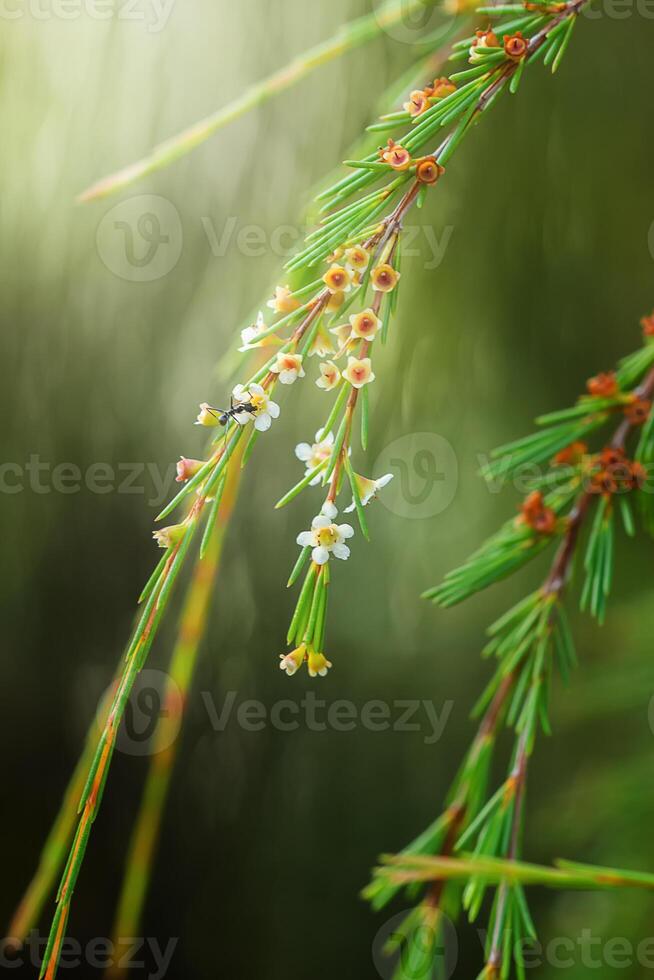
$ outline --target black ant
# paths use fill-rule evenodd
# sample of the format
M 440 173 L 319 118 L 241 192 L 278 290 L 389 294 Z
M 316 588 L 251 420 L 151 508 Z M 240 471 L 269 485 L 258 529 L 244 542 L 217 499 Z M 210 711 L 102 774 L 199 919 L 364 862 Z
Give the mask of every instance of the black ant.
M 228 410 L 208 408 L 207 411 L 216 417 L 220 425 L 225 426 L 232 420 L 237 421 L 237 416 L 247 412 L 253 416 L 256 412 L 256 406 L 250 402 L 245 402 L 234 405 L 233 396 L 230 399 L 230 407 Z

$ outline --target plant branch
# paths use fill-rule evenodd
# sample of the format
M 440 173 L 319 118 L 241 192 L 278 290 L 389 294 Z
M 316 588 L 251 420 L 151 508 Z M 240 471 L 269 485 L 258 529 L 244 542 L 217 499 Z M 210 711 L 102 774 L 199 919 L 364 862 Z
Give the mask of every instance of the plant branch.
M 263 80 L 249 87 L 245 92 L 222 108 L 200 120 L 157 146 L 145 157 L 97 181 L 79 195 L 78 202 L 84 203 L 104 198 L 133 184 L 140 179 L 168 166 L 205 142 L 220 129 L 296 84 L 317 68 L 367 43 L 421 9 L 434 5 L 438 0 L 396 0 L 371 13 L 341 27 L 332 38 L 311 48 Z

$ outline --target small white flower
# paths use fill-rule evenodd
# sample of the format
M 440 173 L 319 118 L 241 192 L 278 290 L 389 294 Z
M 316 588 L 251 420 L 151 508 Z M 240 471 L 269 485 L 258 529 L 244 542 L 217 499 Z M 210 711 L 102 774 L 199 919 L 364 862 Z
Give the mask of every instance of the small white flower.
M 306 475 L 321 465 L 326 464 L 331 455 L 334 441 L 333 433 L 329 433 L 323 438 L 321 429 L 316 434 L 314 444 L 302 443 L 298 444 L 295 448 L 295 454 L 297 458 L 306 464 Z M 310 486 L 317 485 L 320 481 L 321 477 L 318 473 L 310 482 Z
M 235 417 L 238 424 L 245 425 L 254 417 L 254 427 L 259 431 L 265 431 L 270 428 L 273 419 L 277 419 L 280 414 L 280 406 L 270 399 L 266 391 L 261 385 L 254 383 L 248 387 L 238 384 L 233 390 L 232 397 L 236 404 L 250 405 L 254 408 L 254 412 L 239 412 Z
M 378 491 L 387 485 L 393 478 L 393 474 L 386 474 L 375 480 L 368 479 L 357 474 L 355 474 L 356 483 L 360 499 L 363 506 L 365 506 L 373 499 L 377 496 Z M 343 512 L 349 513 L 355 510 L 356 505 L 353 498 L 352 503 Z
M 308 356 L 312 356 L 327 357 L 335 353 L 334 345 L 324 325 L 320 323 L 313 339 L 309 347 Z
M 359 389 L 375 380 L 375 375 L 372 369 L 371 358 L 367 357 L 360 359 L 349 355 L 347 367 L 343 372 L 343 376 L 354 388 Z
M 285 353 L 281 352 L 277 354 L 277 362 L 270 367 L 270 371 L 278 375 L 281 383 L 287 385 L 292 384 L 298 378 L 304 377 L 305 373 L 302 364 L 303 358 L 301 354 Z
M 353 528 L 347 524 L 337 525 L 331 522 L 330 518 L 321 514 L 313 519 L 311 530 L 301 532 L 296 539 L 299 546 L 312 548 L 312 561 L 318 565 L 324 565 L 329 559 L 331 554 L 340 559 L 345 560 L 350 556 L 350 549 L 344 542 L 355 534 Z
M 301 305 L 294 297 L 291 289 L 287 286 L 276 286 L 275 295 L 268 301 L 267 306 L 277 313 L 281 313 L 286 314 L 294 311 Z
M 240 352 L 244 352 L 265 346 L 281 344 L 281 340 L 275 334 L 271 334 L 260 340 L 258 338 L 268 329 L 265 323 L 263 313 L 259 311 L 255 324 L 244 328 L 241 332 L 242 345 L 239 349 Z

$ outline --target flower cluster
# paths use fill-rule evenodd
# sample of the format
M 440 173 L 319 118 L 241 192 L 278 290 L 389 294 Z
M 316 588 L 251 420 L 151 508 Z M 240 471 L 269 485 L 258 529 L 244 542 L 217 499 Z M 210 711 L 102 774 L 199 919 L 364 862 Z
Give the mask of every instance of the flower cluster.
M 419 116 L 437 102 L 457 91 L 457 85 L 447 77 L 441 77 L 434 80 L 433 84 L 427 86 L 421 90 L 415 90 L 411 92 L 408 100 L 403 107 L 413 118 Z
M 619 387 L 617 377 L 615 371 L 603 372 L 591 378 L 587 382 L 587 390 L 589 395 L 600 398 L 609 398 L 613 397 L 619 393 Z
M 590 467 L 590 477 L 589 492 L 607 497 L 629 492 L 642 486 L 646 478 L 646 470 L 641 463 L 629 459 L 624 449 L 608 446 L 592 459 Z

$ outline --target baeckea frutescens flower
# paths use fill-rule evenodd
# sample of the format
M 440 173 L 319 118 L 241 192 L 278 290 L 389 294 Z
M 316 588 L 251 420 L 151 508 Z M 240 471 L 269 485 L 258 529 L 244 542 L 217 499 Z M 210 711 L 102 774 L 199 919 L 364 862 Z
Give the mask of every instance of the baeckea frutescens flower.
M 369 479 L 355 473 L 355 480 L 358 494 L 362 505 L 365 506 L 373 499 L 377 496 L 378 491 L 385 487 L 393 478 L 393 474 L 386 474 L 375 480 Z M 344 513 L 349 513 L 355 510 L 356 506 L 354 499 L 348 507 L 344 508 Z
M 285 655 L 280 655 L 280 661 L 279 668 L 289 676 L 293 676 L 300 668 L 305 661 L 307 662 L 308 672 L 311 677 L 322 676 L 326 676 L 328 670 L 332 665 L 323 654 L 314 650 L 304 642 L 300 646 Z
M 279 352 L 276 361 L 270 368 L 271 372 L 277 374 L 281 383 L 287 385 L 292 384 L 298 378 L 303 378 L 305 374 L 303 367 L 303 357 L 299 354 L 287 353 Z
M 367 357 L 359 359 L 349 355 L 347 367 L 343 372 L 343 376 L 354 388 L 359 389 L 375 380 L 375 375 L 372 369 L 371 359 Z
M 318 387 L 326 391 L 330 391 L 337 386 L 341 378 L 341 373 L 338 367 L 332 360 L 324 362 L 319 364 L 320 376 L 315 382 Z
M 311 530 L 301 532 L 297 538 L 297 543 L 302 547 L 312 547 L 312 561 L 318 565 L 325 565 L 332 555 L 337 558 L 345 560 L 350 556 L 350 549 L 344 542 L 354 535 L 354 529 L 348 524 L 337 525 L 333 522 L 335 516 L 335 508 L 331 505 L 330 517 L 323 513 L 313 518 Z
M 259 339 L 268 329 L 265 323 L 263 313 L 259 311 L 256 322 L 250 326 L 244 328 L 241 332 L 241 337 L 242 345 L 239 349 L 239 352 L 246 352 L 260 347 L 281 344 L 282 342 L 274 333 Z
M 248 387 L 238 384 L 233 390 L 232 397 L 235 405 L 252 405 L 254 412 L 244 411 L 236 414 L 235 418 L 238 424 L 244 425 L 254 419 L 254 427 L 259 431 L 265 431 L 269 429 L 273 419 L 278 419 L 280 412 L 279 405 L 271 400 L 264 388 L 260 384 L 252 383 Z
M 318 467 L 326 464 L 330 457 L 332 452 L 334 440 L 334 435 L 330 432 L 323 436 L 323 430 L 318 430 L 315 437 L 316 441 L 312 444 L 306 443 L 300 443 L 295 448 L 295 454 L 298 459 L 306 464 L 306 476 Z M 310 482 L 309 486 L 314 486 L 320 482 L 321 476 L 319 472 Z

